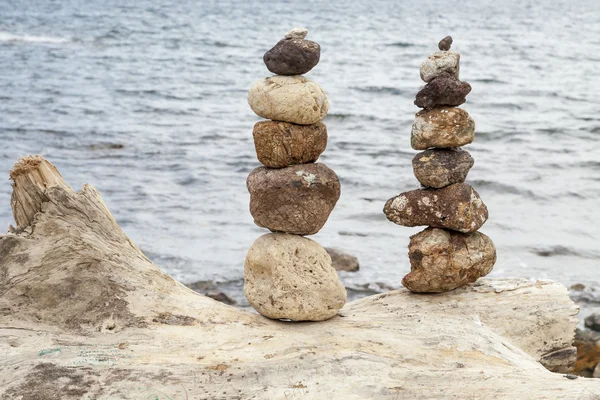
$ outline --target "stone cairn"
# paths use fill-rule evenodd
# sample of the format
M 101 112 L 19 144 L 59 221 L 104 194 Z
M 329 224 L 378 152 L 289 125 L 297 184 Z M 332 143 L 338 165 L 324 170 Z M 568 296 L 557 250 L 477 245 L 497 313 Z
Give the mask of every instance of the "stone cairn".
M 411 160 L 415 176 L 424 188 L 406 192 L 392 198 L 385 204 L 384 213 L 390 221 L 403 226 L 429 226 L 425 230 L 411 237 L 409 248 L 411 272 L 404 277 L 402 282 L 405 287 L 414 292 L 445 292 L 464 286 L 491 272 L 496 260 L 496 249 L 491 239 L 478 231 L 488 218 L 488 211 L 477 192 L 464 181 L 474 161 L 468 151 L 459 148 L 474 141 L 475 123 L 466 111 L 457 107 L 465 102 L 465 98 L 472 86 L 459 80 L 459 53 L 449 51 L 453 39 L 448 36 L 438 43 L 440 51 L 429 56 L 420 66 L 420 77 L 427 83 L 416 95 L 415 105 L 423 109 L 417 113 L 412 127 L 411 145 L 414 150 L 423 150 Z
M 346 302 L 346 291 L 339 279 L 326 250 L 314 241 L 302 236 L 315 234 L 323 227 L 340 196 L 340 183 L 336 174 L 324 164 L 315 162 L 327 146 L 327 128 L 321 121 L 328 112 L 328 99 L 322 88 L 316 83 L 302 76 L 316 66 L 320 58 L 320 44 L 305 39 L 308 30 L 295 28 L 264 55 L 264 61 L 269 71 L 277 75 L 258 80 L 249 90 L 248 103 L 256 114 L 269 120 L 257 122 L 252 133 L 258 160 L 264 165 L 252 171 L 247 180 L 247 187 L 250 194 L 250 211 L 256 224 L 274 232 L 259 237 L 250 248 L 246 258 L 244 272 L 244 293 L 250 304 L 261 314 L 269 318 L 299 321 L 319 321 L 332 318 Z

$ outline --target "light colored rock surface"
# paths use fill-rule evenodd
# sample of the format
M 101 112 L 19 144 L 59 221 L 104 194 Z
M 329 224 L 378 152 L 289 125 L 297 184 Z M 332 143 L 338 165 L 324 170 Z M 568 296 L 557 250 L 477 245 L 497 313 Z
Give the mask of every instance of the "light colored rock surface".
M 296 321 L 322 321 L 333 317 L 344 306 L 346 299 L 346 291 L 339 279 L 327 252 L 315 241 L 295 235 L 283 234 L 267 234 L 258 238 L 249 249 L 244 266 L 244 293 L 251 306 L 264 316 L 274 319 L 290 319 Z
M 426 82 L 429 82 L 442 73 L 445 72 L 453 76 L 457 79 L 459 79 L 460 64 L 460 57 L 459 53 L 448 51 L 440 51 L 432 54 L 425 60 L 421 63 L 420 72 L 421 79 Z
M 308 32 L 309 31 L 305 28 L 301 28 L 297 27 L 289 31 L 285 36 L 286 39 L 303 39 L 307 36 Z
M 332 260 L 332 266 L 336 271 L 340 271 L 355 272 L 359 270 L 359 262 L 357 257 L 353 256 L 342 251 L 337 249 L 331 248 L 324 248 L 330 256 Z
M 415 115 L 415 120 L 412 126 L 411 139 L 411 145 L 414 150 L 425 150 L 429 148 L 446 148 L 459 147 L 473 142 L 475 134 L 475 123 L 468 113 L 462 109 L 454 107 L 443 107 L 430 110 L 425 110 L 421 111 Z
M 496 260 L 496 249 L 491 239 L 485 235 L 479 232 L 468 234 L 434 228 L 428 228 L 423 231 L 411 237 L 409 248 L 409 257 L 411 264 L 411 272 L 405 276 L 402 282 L 405 287 L 414 292 L 428 293 L 426 292 L 439 293 L 449 291 L 474 282 L 479 278 L 485 276 L 491 272 Z
M 570 351 L 578 308 L 569 298 L 565 287 L 557 283 L 519 279 L 480 279 L 474 284 L 440 295 L 415 295 L 404 289 L 364 298 L 346 305 L 337 317 L 318 323 L 288 323 L 272 320 L 213 301 L 188 289 L 155 266 L 121 231 L 96 190 L 87 184 L 81 192 L 74 192 L 48 164 L 16 177 L 15 197 L 41 207 L 26 217 L 33 223 L 20 232 L 0 236 L 0 398 L 13 400 L 46 399 L 76 400 L 203 399 L 417 399 L 553 399 L 599 399 L 600 381 L 592 379 L 567 380 L 563 375 L 549 372 L 538 362 L 551 360 L 553 354 Z
M 302 76 L 274 76 L 258 80 L 248 92 L 248 102 L 253 111 L 258 115 L 267 119 L 305 125 L 313 124 L 323 119 L 327 114 L 329 105 L 327 96 L 321 87 L 316 83 Z

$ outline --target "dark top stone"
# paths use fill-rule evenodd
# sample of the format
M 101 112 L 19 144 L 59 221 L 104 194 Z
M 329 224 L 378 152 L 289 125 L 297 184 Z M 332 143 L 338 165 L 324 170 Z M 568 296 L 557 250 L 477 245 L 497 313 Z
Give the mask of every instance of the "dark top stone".
M 431 109 L 437 106 L 457 106 L 463 104 L 466 100 L 466 96 L 470 93 L 471 89 L 470 83 L 462 82 L 449 74 L 443 73 L 432 80 L 417 93 L 414 104 L 425 109 Z
M 320 57 L 320 45 L 315 42 L 303 39 L 291 37 L 280 40 L 273 48 L 266 52 L 263 59 L 269 71 L 275 74 L 282 75 L 300 75 L 309 72 L 312 68 L 318 64 Z
M 446 51 L 450 50 L 453 40 L 451 36 L 447 36 L 441 40 L 438 44 L 438 48 L 442 51 Z

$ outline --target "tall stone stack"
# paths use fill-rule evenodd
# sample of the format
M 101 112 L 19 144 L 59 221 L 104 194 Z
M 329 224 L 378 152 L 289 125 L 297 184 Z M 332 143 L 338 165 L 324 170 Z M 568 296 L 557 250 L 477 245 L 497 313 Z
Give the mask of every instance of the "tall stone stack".
M 248 98 L 249 105 L 256 114 L 269 120 L 257 122 L 252 133 L 258 160 L 264 165 L 251 172 L 247 180 L 247 187 L 250 194 L 250 211 L 256 224 L 274 232 L 259 237 L 252 245 L 246 258 L 244 272 L 244 292 L 249 303 L 261 314 L 269 318 L 299 321 L 321 321 L 333 317 L 346 302 L 346 291 L 339 279 L 326 250 L 317 243 L 302 236 L 315 234 L 323 227 L 340 196 L 340 183 L 336 174 L 324 164 L 315 162 L 327 146 L 327 128 L 321 121 L 328 112 L 328 99 L 322 88 L 316 83 L 302 76 L 316 66 L 320 57 L 320 45 L 306 39 L 307 29 L 295 28 L 263 56 L 268 70 L 277 75 L 258 80 L 249 91 Z
M 449 51 L 453 39 L 448 36 L 438 43 L 440 51 L 432 54 L 420 66 L 420 76 L 427 84 L 416 95 L 415 105 L 423 109 L 416 114 L 411 135 L 411 147 L 416 150 L 423 150 L 413 158 L 412 163 L 415 176 L 423 188 L 406 192 L 388 200 L 383 211 L 390 221 L 403 226 L 429 226 L 425 230 L 411 237 L 409 248 L 411 271 L 402 281 L 403 285 L 413 292 L 445 292 L 466 285 L 491 272 L 496 260 L 496 249 L 491 239 L 478 231 L 488 218 L 488 210 L 477 192 L 464 181 L 474 161 L 470 154 L 460 147 L 474 142 L 475 123 L 466 111 L 457 107 L 465 102 L 465 98 L 472 86 L 459 80 L 460 54 Z

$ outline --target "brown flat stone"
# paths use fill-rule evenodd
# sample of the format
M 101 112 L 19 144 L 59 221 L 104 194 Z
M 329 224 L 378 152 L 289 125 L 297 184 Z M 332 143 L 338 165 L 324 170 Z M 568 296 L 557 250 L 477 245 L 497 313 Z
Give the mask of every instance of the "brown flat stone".
M 469 83 L 459 81 L 457 78 L 447 73 L 442 73 L 433 79 L 422 88 L 417 94 L 414 104 L 425 109 L 431 109 L 437 106 L 458 106 L 462 104 L 466 101 L 466 96 L 471 92 L 471 87 Z
M 470 169 L 474 165 L 474 161 L 470 154 L 466 150 L 458 149 L 431 149 L 417 154 L 412 161 L 414 175 L 423 186 L 433 188 L 442 188 L 452 184 L 464 182 Z
M 473 142 L 475 135 L 475 122 L 464 109 L 453 107 L 442 107 L 429 110 L 423 110 L 416 114 L 411 133 L 411 145 L 414 150 L 425 150 L 429 148 L 453 148 L 463 146 Z
M 385 205 L 384 212 L 389 220 L 399 225 L 411 227 L 416 226 L 427 226 L 448 229 L 466 233 L 475 232 L 484 224 L 488 217 L 488 210 L 476 191 L 470 185 L 463 183 L 459 183 L 440 189 L 419 189 L 406 192 L 388 200 Z
M 289 37 L 281 40 L 272 48 L 264 54 L 263 59 L 269 71 L 278 75 L 299 75 L 307 73 L 318 64 L 320 57 L 320 45 L 312 41 L 299 38 Z

